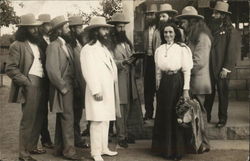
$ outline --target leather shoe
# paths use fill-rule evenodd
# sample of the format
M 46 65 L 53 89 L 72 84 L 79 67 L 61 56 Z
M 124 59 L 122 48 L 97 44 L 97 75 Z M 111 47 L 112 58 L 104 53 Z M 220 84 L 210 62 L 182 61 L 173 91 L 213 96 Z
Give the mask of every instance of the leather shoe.
M 84 141 L 81 142 L 76 144 L 75 143 L 75 147 L 82 148 L 90 148 L 90 145 Z
M 26 156 L 28 157 L 21 157 L 17 158 L 20 160 L 18 161 L 38 161 L 30 156 Z
M 118 143 L 118 145 L 124 148 L 128 148 L 128 145 L 126 139 L 122 139 L 124 140 L 119 140 Z
M 119 153 L 115 151 L 105 150 L 107 151 L 102 152 L 102 155 L 113 156 L 115 156 Z
M 97 156 L 93 156 L 94 161 L 104 161 L 102 157 L 99 155 L 95 155 Z
M 218 122 L 216 125 L 217 128 L 221 128 L 225 126 L 226 124 L 226 122 Z
M 76 154 L 72 154 L 74 155 L 71 155 L 67 156 L 69 155 L 64 155 L 65 160 L 66 159 L 73 160 L 82 161 L 86 158 L 80 156 Z
M 52 143 L 46 142 L 41 144 L 43 145 L 42 146 L 46 148 L 53 149 L 53 147 L 54 147 Z

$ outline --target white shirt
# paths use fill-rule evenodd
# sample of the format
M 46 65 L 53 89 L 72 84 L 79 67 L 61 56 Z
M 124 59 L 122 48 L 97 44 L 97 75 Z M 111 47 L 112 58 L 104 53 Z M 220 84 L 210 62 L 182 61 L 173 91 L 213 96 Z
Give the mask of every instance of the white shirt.
M 44 76 L 44 72 L 40 56 L 40 52 L 38 46 L 28 41 L 29 46 L 30 46 L 33 53 L 34 59 L 31 67 L 29 71 L 29 74 L 37 76 L 41 78 L 45 77 Z
M 157 48 L 156 52 L 155 53 L 156 73 L 156 83 L 158 88 L 160 82 L 161 76 L 161 72 L 164 71 L 173 71 L 182 70 L 182 71 L 184 74 L 184 89 L 189 89 L 190 83 L 190 78 L 191 70 L 193 66 L 192 53 L 189 47 L 185 45 L 185 47 L 181 47 L 181 46 L 175 43 L 171 43 L 173 44 L 164 44 Z
M 47 43 L 48 44 L 50 44 L 50 40 L 48 36 L 44 35 L 43 38 Z
M 149 45 L 148 43 L 147 55 L 149 56 L 152 56 L 153 54 L 152 46 L 153 42 L 152 43 L 153 39 L 153 35 L 155 30 L 155 26 L 151 27 L 149 27 L 149 35 L 148 39 L 149 43 L 148 41 Z

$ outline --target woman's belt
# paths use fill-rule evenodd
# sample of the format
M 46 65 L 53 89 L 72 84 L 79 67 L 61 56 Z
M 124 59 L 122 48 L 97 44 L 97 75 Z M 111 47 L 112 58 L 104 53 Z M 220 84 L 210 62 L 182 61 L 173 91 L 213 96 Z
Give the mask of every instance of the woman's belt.
M 167 71 L 163 71 L 162 70 L 163 74 L 169 75 L 173 75 L 178 73 L 179 71 L 180 73 L 180 70 L 176 70 L 174 71 L 171 70 Z

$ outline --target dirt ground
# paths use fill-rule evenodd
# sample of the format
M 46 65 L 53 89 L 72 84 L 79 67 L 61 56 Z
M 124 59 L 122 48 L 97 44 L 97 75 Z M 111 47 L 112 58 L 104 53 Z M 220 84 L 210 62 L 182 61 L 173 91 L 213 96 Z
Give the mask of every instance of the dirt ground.
M 18 155 L 18 132 L 21 115 L 22 115 L 20 105 L 18 104 L 12 104 L 8 103 L 9 86 L 10 82 L 6 76 L 4 79 L 4 87 L 0 87 L 0 141 L 0 161 L 17 161 Z M 151 141 L 147 140 L 148 141 L 137 141 L 138 144 L 130 145 L 128 149 L 117 149 L 119 155 L 115 157 L 104 157 L 104 161 L 162 161 L 167 160 L 157 156 L 153 156 L 150 152 Z M 182 161 L 247 161 L 247 157 L 249 156 L 249 152 L 246 150 L 212 150 L 208 153 L 197 155 L 187 155 Z M 54 157 L 51 150 L 47 150 L 47 154 L 32 156 L 39 161 L 66 161 L 61 158 Z M 54 134 L 55 118 L 55 114 L 49 113 L 49 128 L 53 139 Z M 89 149 L 78 149 L 78 152 L 85 157 L 86 157 L 86 161 L 91 161 Z M 111 143 L 111 149 L 115 149 L 114 143 Z M 84 128 L 84 122 L 81 127 Z

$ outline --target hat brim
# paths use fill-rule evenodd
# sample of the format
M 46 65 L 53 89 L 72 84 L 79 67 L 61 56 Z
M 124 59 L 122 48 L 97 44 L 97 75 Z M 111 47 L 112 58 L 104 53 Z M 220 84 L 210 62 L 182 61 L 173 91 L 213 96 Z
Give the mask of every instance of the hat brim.
M 228 11 L 224 11 L 213 8 L 210 8 L 211 10 L 215 10 L 221 12 L 229 14 L 233 14 L 232 13 Z
M 22 24 L 22 23 L 15 25 L 18 26 L 38 26 L 42 25 L 43 22 L 39 21 L 37 21 L 31 24 Z
M 111 24 L 113 25 L 114 24 L 120 23 L 124 24 L 128 24 L 130 22 L 128 21 L 109 21 L 106 23 Z
M 164 12 L 169 13 L 177 14 L 179 12 L 176 10 L 162 10 L 164 11 L 160 11 L 156 12 L 159 14 L 162 13 L 166 13 Z
M 74 26 L 83 25 L 83 23 L 76 23 L 72 24 L 69 24 L 69 26 Z
M 153 10 L 151 11 L 147 11 L 143 14 L 152 13 L 156 13 L 158 12 Z
M 62 26 L 70 21 L 64 21 L 60 23 L 55 26 L 51 29 L 51 31 L 56 29 L 61 26 Z
M 188 15 L 182 14 L 184 15 L 179 15 L 174 18 L 180 19 L 189 18 L 199 18 L 204 19 L 204 16 L 200 15 Z
M 84 28 L 84 31 L 88 31 L 94 28 L 101 27 L 114 27 L 114 25 L 106 24 L 93 24 L 95 25 L 90 25 Z

